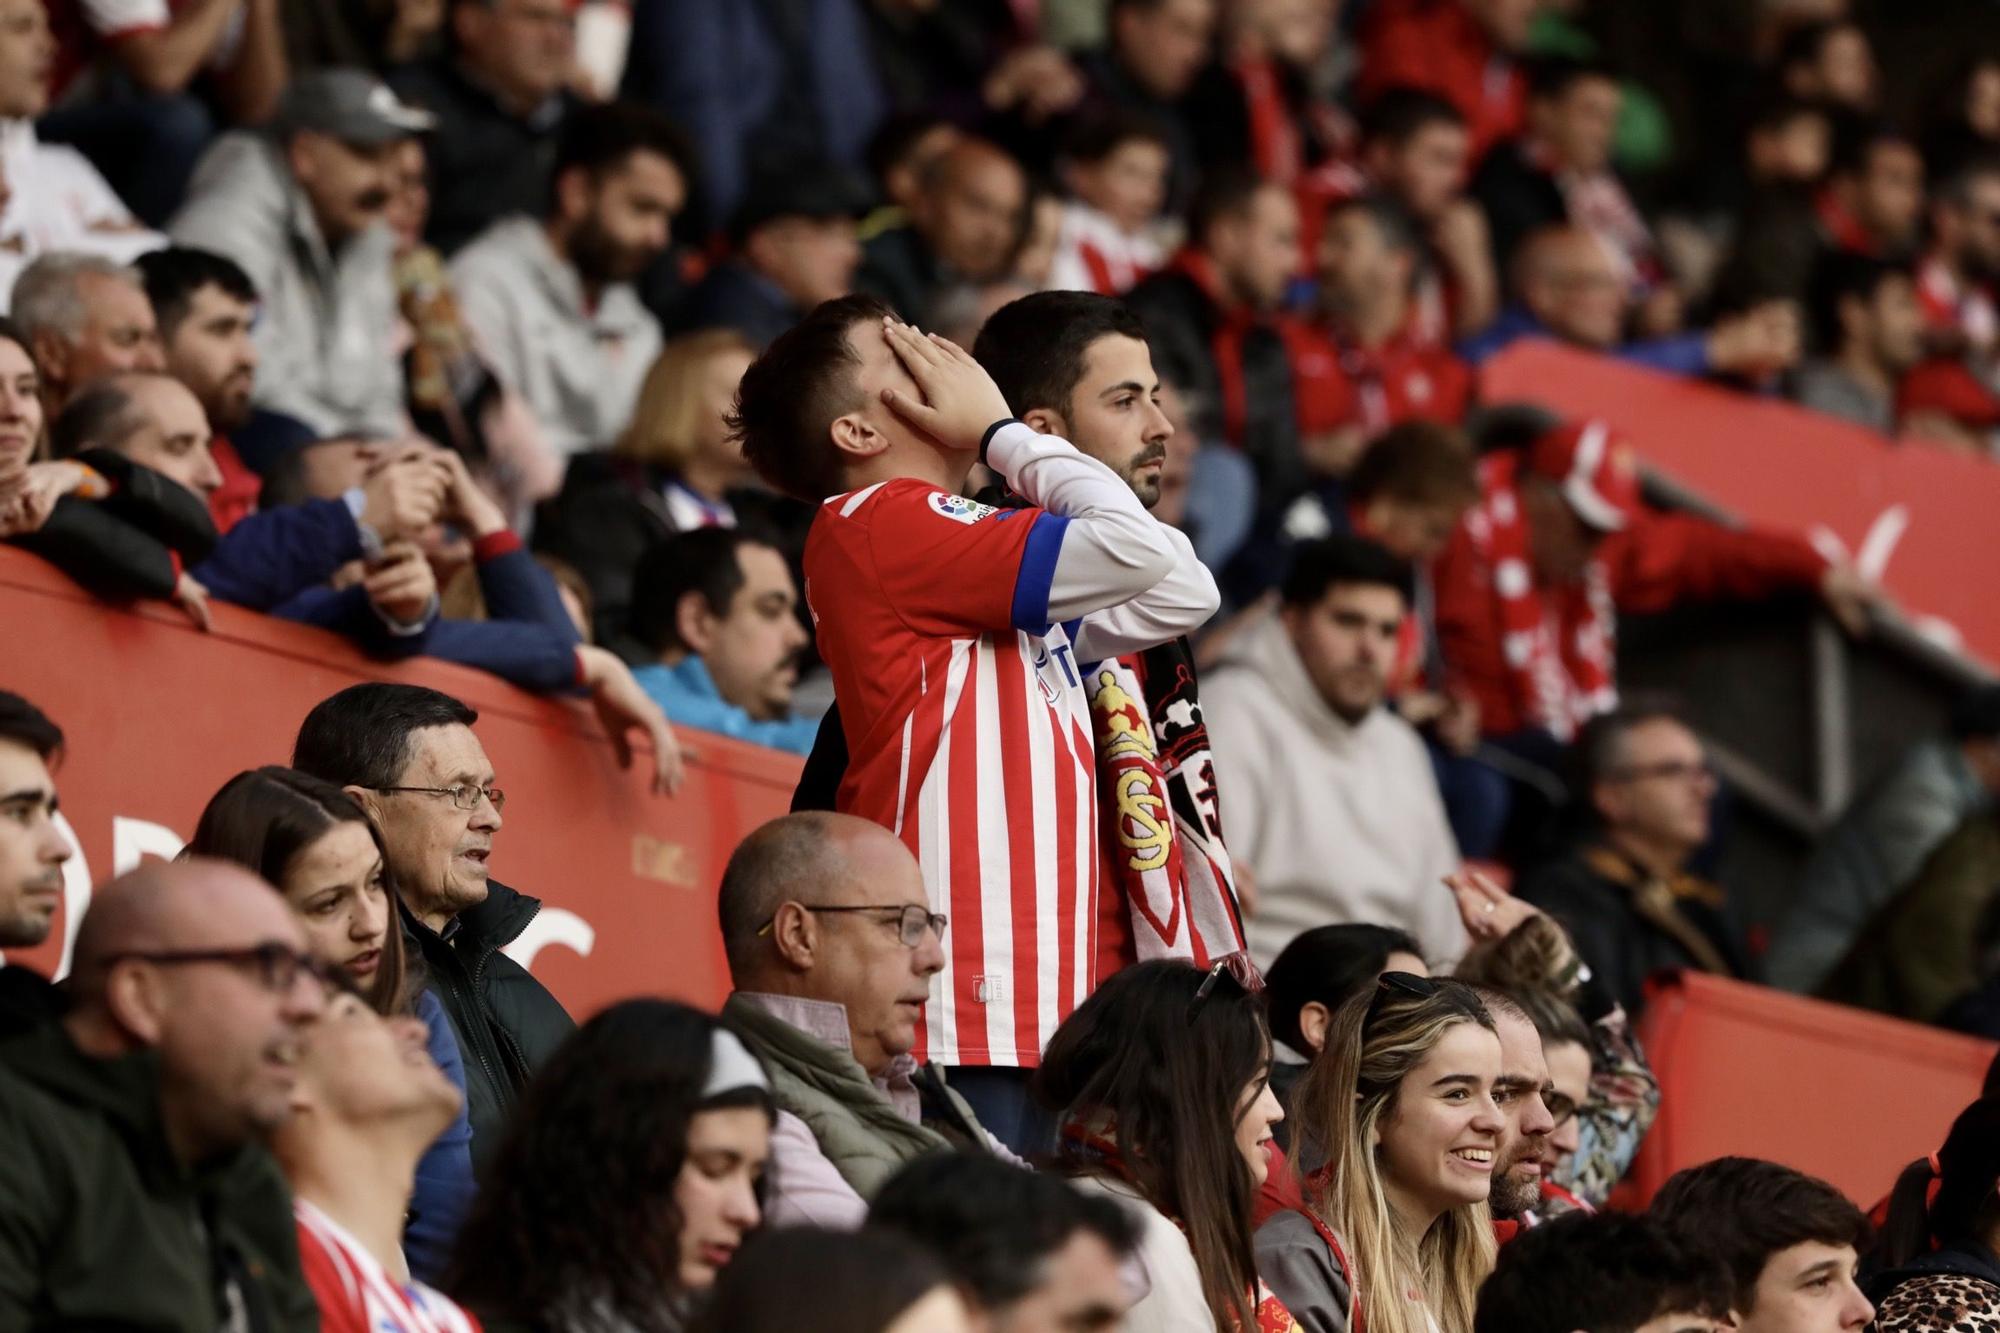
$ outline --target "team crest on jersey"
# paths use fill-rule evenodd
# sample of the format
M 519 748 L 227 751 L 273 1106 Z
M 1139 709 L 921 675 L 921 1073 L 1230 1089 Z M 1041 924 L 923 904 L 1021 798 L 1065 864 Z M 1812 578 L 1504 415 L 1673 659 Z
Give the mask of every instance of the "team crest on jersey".
M 995 507 L 983 504 L 966 497 L 937 490 L 928 497 L 930 507 L 942 516 L 957 522 L 970 525 L 999 512 Z

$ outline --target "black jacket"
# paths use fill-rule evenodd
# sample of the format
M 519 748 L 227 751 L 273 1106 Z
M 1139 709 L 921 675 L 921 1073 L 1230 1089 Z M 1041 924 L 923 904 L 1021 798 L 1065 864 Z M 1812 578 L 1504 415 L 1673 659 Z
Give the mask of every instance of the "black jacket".
M 575 1030 L 575 1024 L 557 1000 L 528 971 L 499 951 L 522 933 L 542 907 L 541 902 L 491 880 L 486 901 L 456 916 L 445 939 L 404 910 L 405 939 L 421 953 L 429 984 L 450 1017 L 463 1054 L 475 1168 L 494 1152 L 514 1101 L 531 1076 Z
M 934 304 L 941 293 L 952 284 L 953 277 L 913 227 L 904 226 L 882 232 L 868 240 L 863 247 L 863 258 L 854 280 L 856 288 L 886 300 L 902 320 L 927 328 L 934 322 Z
M 49 1024 L 0 1045 L 0 1328 L 11 1330 L 71 1329 L 212 1332 L 224 1326 L 232 1287 L 251 1330 L 308 1333 L 319 1328 L 318 1309 L 300 1273 L 290 1193 L 274 1162 L 260 1147 L 247 1146 L 225 1159 L 190 1170 L 168 1146 L 160 1112 L 158 1062 L 151 1052 L 101 1061 L 81 1053 L 61 1025 Z
M 1668 969 L 1701 969 L 1700 959 L 1685 945 L 1643 913 L 1634 898 L 1646 876 L 1605 846 L 1585 845 L 1525 876 L 1517 891 L 1523 900 L 1543 909 L 1567 930 L 1577 951 L 1598 982 L 1636 1020 L 1644 1005 L 1644 981 L 1655 972 Z M 1729 976 L 1747 977 L 1746 951 L 1738 931 L 1719 903 L 1720 891 L 1687 877 L 1683 884 L 1690 892 L 1674 895 L 1673 911 L 1715 951 Z
M 711 268 L 688 296 L 672 322 L 677 330 L 693 331 L 720 327 L 736 330 L 759 348 L 764 348 L 808 313 L 796 307 L 780 288 L 740 259 L 729 259 Z
M 533 549 L 557 557 L 575 568 L 591 589 L 595 639 L 630 662 L 649 661 L 656 655 L 630 634 L 629 621 L 637 566 L 648 548 L 676 531 L 660 493 L 668 475 L 661 469 L 605 451 L 585 451 L 571 456 L 560 493 L 539 507 L 533 531 Z
M 1487 215 L 1492 251 L 1499 272 L 1505 274 L 1519 244 L 1534 230 L 1567 220 L 1567 203 L 1554 176 L 1530 163 L 1517 140 L 1497 144 L 1482 162 L 1470 185 L 1470 192 Z
M 100 501 L 63 496 L 40 529 L 11 538 L 12 543 L 44 557 L 98 596 L 114 600 L 142 597 L 166 598 L 173 593 L 180 569 L 190 568 L 207 557 L 218 539 L 206 505 L 191 491 L 162 475 L 108 450 L 94 449 L 81 452 L 76 459 L 98 471 L 111 484 L 111 493 Z
M 1876 1274 L 1864 1282 L 1865 1293 L 1879 1309 L 1904 1285 L 1929 1278 L 1952 1277 L 1967 1279 L 1985 1286 L 1985 1304 L 1934 1326 L 1973 1333 L 1987 1333 L 2000 1324 L 1992 1312 L 2000 1302 L 2000 1260 L 1976 1242 L 1970 1240 L 1915 1258 L 1903 1267 Z M 1929 1323 L 1908 1322 L 1915 1311 L 1931 1304 L 1928 1300 L 1918 1299 L 1911 1310 L 1887 1310 L 1880 1326 L 1897 1329 L 1934 1327 Z

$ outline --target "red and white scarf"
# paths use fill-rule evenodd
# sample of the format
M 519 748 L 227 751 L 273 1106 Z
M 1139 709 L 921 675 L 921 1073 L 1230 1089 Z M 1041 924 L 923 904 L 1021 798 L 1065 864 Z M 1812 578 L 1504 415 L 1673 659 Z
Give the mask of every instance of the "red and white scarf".
M 1503 656 L 1525 718 L 1567 743 L 1586 720 L 1616 707 L 1614 640 L 1616 616 L 1607 572 L 1600 559 L 1591 559 L 1579 583 L 1553 588 L 1538 587 L 1534 579 L 1527 527 L 1522 514 L 1516 480 L 1519 455 L 1503 451 L 1481 462 L 1483 499 L 1468 517 L 1468 532 L 1492 583 L 1499 611 Z
M 480 1333 L 479 1322 L 450 1299 L 418 1282 L 399 1283 L 391 1278 L 373 1254 L 328 1215 L 304 1199 L 294 1199 L 294 1214 L 298 1229 L 302 1269 L 320 1307 L 324 1333 Z

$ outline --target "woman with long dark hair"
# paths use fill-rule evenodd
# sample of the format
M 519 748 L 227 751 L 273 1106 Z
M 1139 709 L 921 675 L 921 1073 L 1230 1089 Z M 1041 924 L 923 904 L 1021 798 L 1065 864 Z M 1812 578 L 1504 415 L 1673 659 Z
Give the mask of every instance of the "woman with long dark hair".
M 644 999 L 616 1004 L 585 1023 L 537 1074 L 512 1114 L 506 1135 L 482 1177 L 482 1192 L 460 1239 L 447 1289 L 487 1325 L 546 1333 L 680 1333 L 691 1310 L 761 1221 L 764 1173 L 776 1111 L 766 1072 L 733 1031 L 709 1014 L 667 1001 Z
M 211 798 L 184 853 L 235 862 L 277 887 L 303 923 L 314 955 L 344 970 L 375 1011 L 387 1017 L 411 1012 L 426 1024 L 430 1057 L 459 1090 L 461 1106 L 451 1125 L 419 1161 L 403 1246 L 413 1275 L 435 1284 L 474 1190 L 462 1053 L 441 1002 L 411 978 L 395 893 L 380 835 L 359 804 L 337 785 L 287 767 L 267 766 L 237 774 Z
M 1867 1293 L 1877 1306 L 1875 1328 L 1884 1333 L 1906 1333 L 1945 1328 L 1970 1333 L 2000 1332 L 2000 1174 L 2000 1097 L 1988 1096 L 1975 1101 L 1957 1118 L 1939 1153 L 1906 1169 L 1891 1196 L 1881 1244 L 1889 1267 L 1867 1283 Z
M 1270 1047 L 1260 999 L 1223 964 L 1205 972 L 1181 961 L 1154 961 L 1127 968 L 1103 983 L 1051 1037 L 1034 1083 L 1038 1098 L 1059 1116 L 1058 1166 L 1082 1187 L 1105 1193 L 1131 1206 L 1145 1226 L 1140 1252 L 1152 1289 L 1128 1316 L 1127 1328 L 1178 1333 L 1252 1333 L 1290 1328 L 1289 1315 L 1258 1281 L 1250 1238 L 1253 1199 L 1266 1174 L 1265 1144 L 1283 1113 L 1269 1087 Z
M 1300 1328 L 1320 1333 L 1351 1333 L 1364 1325 L 1369 1333 L 1471 1333 L 1478 1286 L 1492 1268 L 1495 1250 L 1487 1201 L 1505 1119 L 1493 1096 L 1502 1060 L 1493 1020 L 1475 994 L 1458 982 L 1391 972 L 1340 1008 L 1319 1057 L 1295 1093 L 1296 1135 L 1323 1155 L 1326 1164 L 1307 1181 L 1307 1210 L 1278 1213 L 1256 1233 L 1256 1256 L 1264 1277 L 1292 1311 Z

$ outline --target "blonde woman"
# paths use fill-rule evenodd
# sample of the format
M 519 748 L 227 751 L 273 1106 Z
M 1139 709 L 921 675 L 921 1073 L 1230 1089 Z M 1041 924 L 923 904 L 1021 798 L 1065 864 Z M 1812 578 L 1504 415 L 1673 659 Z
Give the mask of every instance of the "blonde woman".
M 1320 1054 L 1294 1095 L 1295 1134 L 1326 1156 L 1326 1165 L 1306 1181 L 1307 1212 L 1281 1211 L 1257 1232 L 1258 1272 L 1303 1329 L 1318 1333 L 1471 1333 L 1478 1287 L 1494 1265 L 1494 1244 L 1487 1201 L 1505 1118 L 1494 1098 L 1502 1057 L 1493 1020 L 1476 996 L 1460 983 L 1392 972 L 1340 1008 Z
M 667 342 L 646 378 L 630 423 L 612 450 L 580 453 L 571 458 L 561 493 L 538 511 L 534 547 L 567 562 L 582 574 L 594 599 L 597 640 L 624 653 L 636 649 L 627 629 L 634 572 L 644 552 L 664 537 L 705 526 L 736 527 L 731 492 L 752 480 L 724 420 L 742 374 L 755 356 L 755 348 L 735 330 L 715 329 L 689 334 Z

